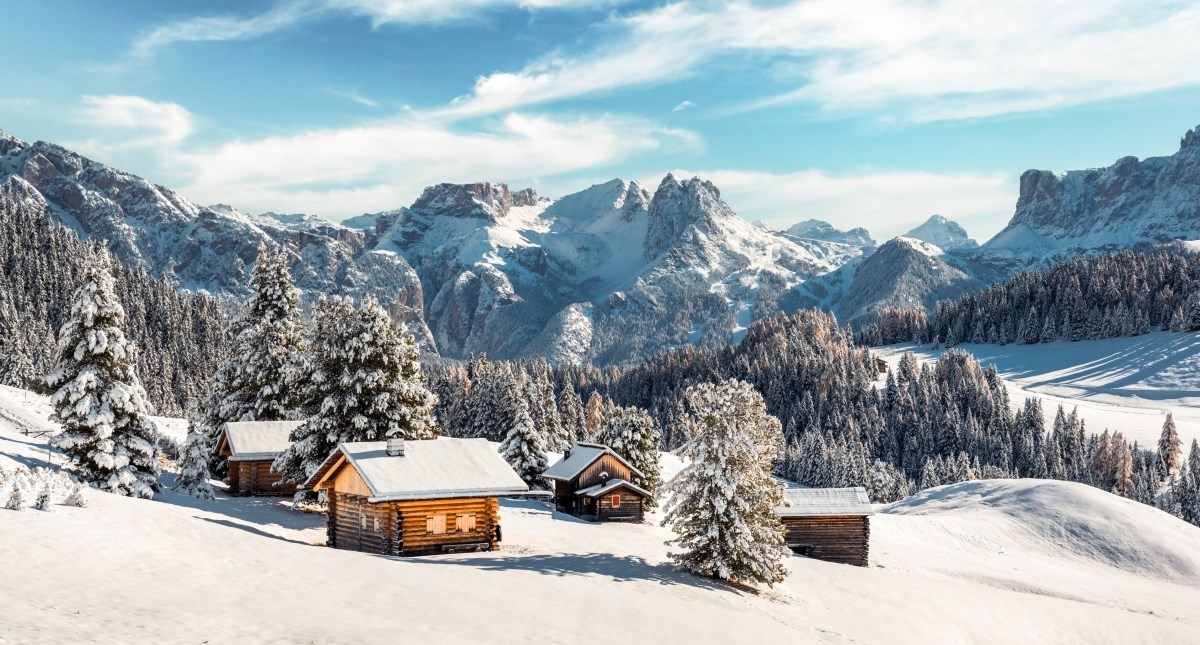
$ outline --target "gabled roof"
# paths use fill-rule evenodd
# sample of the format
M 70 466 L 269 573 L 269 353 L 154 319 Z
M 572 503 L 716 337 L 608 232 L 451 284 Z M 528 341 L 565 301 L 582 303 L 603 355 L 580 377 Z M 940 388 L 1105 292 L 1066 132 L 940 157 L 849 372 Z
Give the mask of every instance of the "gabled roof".
M 227 446 L 230 452 L 229 461 L 244 461 L 273 459 L 291 445 L 290 436 L 292 431 L 304 423 L 304 421 L 253 421 L 251 422 L 229 422 L 224 425 L 222 440 L 218 447 Z
M 546 479 L 568 481 L 575 478 L 604 455 L 608 454 L 627 467 L 637 476 L 644 477 L 643 473 L 629 464 L 627 460 L 607 446 L 600 444 L 579 442 L 570 448 L 564 458 L 557 462 L 545 471 L 543 475 Z
M 593 498 L 602 496 L 614 490 L 621 488 L 627 488 L 647 498 L 651 498 L 652 494 L 645 490 L 629 482 L 622 479 L 611 479 L 606 482 L 576 491 L 575 495 L 585 497 Z
M 849 488 L 784 488 L 784 505 L 776 508 L 775 513 L 782 517 L 835 516 L 869 516 L 874 514 L 866 489 L 858 486 Z
M 465 497 L 489 497 L 529 492 L 528 486 L 497 451 L 495 445 L 484 439 L 439 438 L 439 439 L 405 441 L 404 456 L 391 456 L 386 453 L 386 442 L 356 442 L 340 444 L 303 486 L 307 489 L 322 488 L 341 467 L 348 465 L 354 468 L 372 493 L 368 502 L 378 502 Z

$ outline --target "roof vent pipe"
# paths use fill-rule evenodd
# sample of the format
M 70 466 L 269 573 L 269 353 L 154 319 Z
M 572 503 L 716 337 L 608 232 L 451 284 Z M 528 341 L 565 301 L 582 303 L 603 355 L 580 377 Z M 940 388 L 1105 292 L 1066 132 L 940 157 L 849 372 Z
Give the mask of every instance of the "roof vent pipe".
M 386 454 L 393 457 L 403 457 L 405 453 L 405 449 L 404 438 L 401 436 L 391 436 L 387 438 L 386 447 Z

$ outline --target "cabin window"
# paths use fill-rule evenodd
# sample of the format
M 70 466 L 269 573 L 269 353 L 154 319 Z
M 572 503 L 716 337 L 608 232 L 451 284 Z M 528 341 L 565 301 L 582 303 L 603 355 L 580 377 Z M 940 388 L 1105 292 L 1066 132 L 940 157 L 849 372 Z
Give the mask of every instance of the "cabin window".
M 426 525 L 426 530 L 427 534 L 442 534 L 446 533 L 446 515 L 431 515 L 427 516 Z
M 380 522 L 378 517 L 374 517 L 376 518 L 373 518 L 373 528 L 376 533 L 380 532 Z
M 360 515 L 360 527 L 362 530 L 366 530 L 367 526 L 367 520 L 365 515 Z
M 476 530 L 476 515 L 473 513 L 468 513 L 464 514 L 458 514 L 456 517 L 456 531 L 461 533 L 464 532 L 472 532 Z
M 612 508 L 619 508 L 621 505 L 621 494 L 615 494 L 611 496 L 611 504 Z

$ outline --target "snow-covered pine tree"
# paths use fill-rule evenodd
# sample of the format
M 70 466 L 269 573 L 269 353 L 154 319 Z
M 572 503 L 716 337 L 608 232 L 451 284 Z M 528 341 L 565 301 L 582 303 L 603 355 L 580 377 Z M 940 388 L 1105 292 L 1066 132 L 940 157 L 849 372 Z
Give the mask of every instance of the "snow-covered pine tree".
M 570 445 L 586 437 L 586 426 L 585 413 L 582 401 L 572 382 L 568 379 L 564 384 L 558 400 L 558 407 L 564 436 Z
M 10 487 L 10 492 L 6 503 L 5 508 L 9 510 L 20 511 L 24 510 L 29 504 L 29 495 L 25 488 L 26 487 L 21 477 L 15 477 Z
M 150 498 L 158 491 L 157 434 L 149 423 L 150 408 L 135 370 L 136 348 L 126 338 L 122 328 L 125 321 L 124 310 L 116 299 L 110 261 L 106 252 L 97 249 L 89 259 L 81 285 L 76 292 L 69 316 L 59 331 L 56 367 L 43 380 L 53 391 L 51 402 L 55 409 L 51 418 L 62 425 L 63 431 L 50 441 L 74 462 L 79 476 L 91 485 L 122 495 Z
M 1182 444 L 1174 423 L 1172 413 L 1168 412 L 1157 446 L 1157 453 L 1164 475 L 1169 476 L 1176 472 L 1181 465 L 1182 453 Z
M 210 500 L 214 498 L 214 492 L 210 482 L 211 476 L 208 467 L 208 459 L 211 451 L 206 435 L 200 430 L 197 415 L 193 415 L 189 420 L 189 430 L 178 463 L 180 471 L 173 489 L 198 498 Z
M 671 494 L 665 505 L 664 525 L 669 525 L 677 537 L 667 543 L 682 550 L 670 554 L 673 561 L 698 574 L 735 582 L 776 584 L 788 574 L 782 562 L 791 554 L 784 542 L 784 529 L 772 510 L 782 503 L 782 489 L 770 475 L 781 439 L 780 421 L 768 414 L 763 399 L 749 383 L 731 380 L 716 384 L 702 384 L 689 387 L 685 395 L 692 412 L 687 419 L 687 440 L 679 452 L 690 463 L 664 488 Z
M 436 398 L 426 385 L 420 362 L 419 351 L 413 338 L 397 329 L 378 302 L 369 296 L 357 310 L 349 299 L 328 296 L 318 302 L 314 316 L 314 330 L 311 345 L 313 370 L 310 379 L 308 421 L 294 431 L 292 445 L 276 459 L 273 468 L 284 475 L 285 481 L 303 483 L 341 442 L 380 441 L 391 435 L 413 440 L 437 438 L 439 431 L 433 415 Z
M 635 468 L 644 474 L 633 483 L 656 495 L 661 485 L 661 471 L 659 461 L 659 447 L 660 439 L 658 427 L 654 420 L 646 411 L 632 407 L 618 407 L 613 414 L 602 423 L 596 434 L 596 441 L 609 447 L 627 460 Z M 652 498 L 647 500 L 647 508 L 654 508 L 656 502 Z
M 53 512 L 53 495 L 51 485 L 48 481 L 41 488 L 36 499 L 34 507 L 37 510 L 45 512 Z
M 554 390 L 546 371 L 541 371 L 537 378 L 530 381 L 530 392 L 534 395 L 530 405 L 536 405 L 538 410 L 536 417 L 540 424 L 547 439 L 547 449 L 557 452 L 561 452 L 569 448 L 573 442 L 563 423 L 554 394 Z
M 76 484 L 73 488 L 71 493 L 67 498 L 64 503 L 69 506 L 83 508 L 88 505 L 87 494 L 88 487 L 82 484 Z
M 517 397 L 515 421 L 499 448 L 499 452 L 528 485 L 536 489 L 544 489 L 548 488 L 545 480 L 542 476 L 548 465 L 544 447 L 544 439 L 536 427 L 529 413 L 527 404 L 523 398 Z

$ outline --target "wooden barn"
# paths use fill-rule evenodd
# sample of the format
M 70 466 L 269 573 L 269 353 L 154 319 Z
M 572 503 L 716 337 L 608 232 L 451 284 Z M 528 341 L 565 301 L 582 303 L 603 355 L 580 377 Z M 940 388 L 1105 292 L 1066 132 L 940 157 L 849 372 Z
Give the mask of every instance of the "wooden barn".
M 858 488 L 784 488 L 784 505 L 775 509 L 786 529 L 786 544 L 797 554 L 820 560 L 862 566 L 868 566 L 869 546 L 869 518 L 873 512 L 866 489 Z
M 217 455 L 227 458 L 229 490 L 231 494 L 245 496 L 278 495 L 293 495 L 297 490 L 295 484 L 281 484 L 281 475 L 270 468 L 275 458 L 291 444 L 290 435 L 304 421 L 284 421 L 256 422 L 229 422 L 224 425 L 217 444 Z
M 304 485 L 306 489 L 327 492 L 327 544 L 335 548 L 401 556 L 496 549 L 501 540 L 498 496 L 528 493 L 528 487 L 496 450 L 494 445 L 483 439 L 442 438 L 431 440 L 409 441 L 390 439 L 386 442 L 341 443 Z
M 623 457 L 604 445 L 591 443 L 577 443 L 565 452 L 562 459 L 545 471 L 544 477 L 554 483 L 555 508 L 559 511 L 592 521 L 642 521 L 644 503 L 652 494 L 631 483 L 634 475 L 641 477 L 642 473 L 630 465 Z

